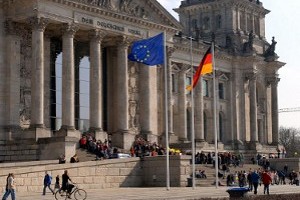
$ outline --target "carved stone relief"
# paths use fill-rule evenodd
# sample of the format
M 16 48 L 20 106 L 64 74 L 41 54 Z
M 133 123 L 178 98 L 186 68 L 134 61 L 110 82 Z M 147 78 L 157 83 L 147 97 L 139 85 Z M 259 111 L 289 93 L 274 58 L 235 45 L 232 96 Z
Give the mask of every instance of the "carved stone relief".
M 128 67 L 129 81 L 128 79 L 129 89 L 129 128 L 130 130 L 136 132 L 134 133 L 138 133 L 140 129 L 139 122 L 139 105 L 138 94 L 139 90 L 138 85 L 138 73 L 139 71 L 138 70 L 137 63 L 133 63 Z
M 30 119 L 31 96 L 31 55 L 32 49 L 31 45 L 32 38 L 31 31 L 30 27 L 28 27 L 24 25 L 19 25 L 18 27 L 18 31 L 16 31 L 20 37 L 21 38 L 20 67 L 20 86 L 21 84 L 20 91 L 20 126 L 23 127 L 28 127 L 30 123 Z
M 139 1 L 133 0 L 72 0 L 74 1 L 86 4 L 88 4 L 96 6 L 110 10 L 121 12 L 138 17 L 144 18 L 145 19 L 149 17 L 149 14 L 143 6 L 141 6 Z

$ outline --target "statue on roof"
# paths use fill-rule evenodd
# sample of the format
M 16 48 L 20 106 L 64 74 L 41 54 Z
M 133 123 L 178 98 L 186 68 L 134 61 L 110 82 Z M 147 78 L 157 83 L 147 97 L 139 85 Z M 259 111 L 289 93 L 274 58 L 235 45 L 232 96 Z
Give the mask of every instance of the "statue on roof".
M 252 30 L 251 30 L 248 36 L 248 42 L 245 42 L 243 48 L 243 52 L 245 53 L 249 53 L 253 52 L 253 41 L 255 37 Z
M 278 57 L 276 53 L 275 54 L 275 49 L 277 42 L 276 43 L 275 38 L 273 35 L 272 40 L 272 42 L 264 53 L 264 55 L 266 58 L 266 60 L 271 61 L 273 61 Z

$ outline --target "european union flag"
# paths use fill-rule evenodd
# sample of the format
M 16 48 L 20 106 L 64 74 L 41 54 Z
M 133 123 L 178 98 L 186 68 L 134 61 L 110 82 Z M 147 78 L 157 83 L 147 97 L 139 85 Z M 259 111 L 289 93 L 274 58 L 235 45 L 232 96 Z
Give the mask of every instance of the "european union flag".
M 131 53 L 127 56 L 129 60 L 142 63 L 146 65 L 152 65 L 163 64 L 164 62 L 164 46 L 163 41 L 164 36 L 162 32 L 161 34 L 155 36 L 147 39 L 141 40 L 134 42 L 131 49 Z

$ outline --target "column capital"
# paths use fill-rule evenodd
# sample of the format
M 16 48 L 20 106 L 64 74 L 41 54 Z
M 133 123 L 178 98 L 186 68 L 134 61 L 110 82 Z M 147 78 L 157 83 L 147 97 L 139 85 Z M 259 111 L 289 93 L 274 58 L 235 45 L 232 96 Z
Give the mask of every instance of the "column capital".
M 66 23 L 68 24 L 64 24 L 62 28 L 62 34 L 70 37 L 74 37 L 75 33 L 79 30 L 79 27 L 73 23 Z
M 249 73 L 244 73 L 244 75 L 245 81 L 256 81 L 257 79 L 257 73 L 255 72 L 247 72 Z
M 277 87 L 280 80 L 280 78 L 276 77 L 266 77 L 265 79 L 267 87 L 268 86 L 270 86 L 271 85 Z
M 175 52 L 176 48 L 167 46 L 167 56 L 168 58 L 171 57 L 174 52 Z
M 17 30 L 18 26 L 17 28 L 17 23 L 13 21 L 11 20 L 13 19 L 7 19 L 5 22 L 5 32 L 10 35 L 16 35 L 18 31 Z
M 130 41 L 128 37 L 126 36 L 119 36 L 117 39 L 118 46 L 125 48 L 129 48 L 128 47 L 130 43 Z
M 50 21 L 46 18 L 41 17 L 41 18 L 36 17 L 32 17 L 28 19 L 29 23 L 31 26 L 33 30 L 37 30 L 43 32 L 44 32 L 45 29 L 49 22 Z
M 94 41 L 101 42 L 107 34 L 107 32 L 105 31 L 94 29 L 95 30 L 90 30 L 88 36 L 89 34 L 89 39 L 93 40 Z

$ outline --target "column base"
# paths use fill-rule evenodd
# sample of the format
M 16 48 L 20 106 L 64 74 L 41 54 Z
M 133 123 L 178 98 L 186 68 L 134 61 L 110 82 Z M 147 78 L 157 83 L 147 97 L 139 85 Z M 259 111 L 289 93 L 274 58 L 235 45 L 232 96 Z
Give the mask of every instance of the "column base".
M 97 140 L 101 140 L 103 142 L 106 140 L 108 140 L 108 136 L 106 131 L 105 133 L 102 128 L 90 128 L 89 130 L 89 134 L 90 132 L 92 136 Z
M 136 134 L 134 134 L 128 130 L 119 130 L 115 132 L 114 132 L 111 137 L 113 147 L 117 147 L 123 149 L 128 150 L 130 149 L 132 145 L 135 140 Z
M 168 134 L 169 138 L 169 144 L 174 144 L 179 142 L 179 140 L 178 135 L 177 137 L 174 133 L 170 133 Z M 164 132 L 159 138 L 159 144 L 160 144 L 165 147 L 166 145 L 166 135 Z
M 51 137 L 51 130 L 47 128 L 44 127 L 44 125 L 31 125 L 29 129 L 26 132 L 22 138 L 26 139 L 35 138 L 36 140 L 36 141 L 40 138 L 47 138 Z
M 80 131 L 77 130 L 73 127 L 66 126 L 62 126 L 59 131 L 58 131 L 53 135 L 56 137 L 66 137 L 66 136 L 70 137 L 74 137 L 78 139 L 82 138 L 81 137 L 81 135 Z
M 140 135 L 146 140 L 152 143 L 156 142 L 157 144 L 158 142 L 158 136 L 153 134 L 153 132 L 151 131 L 141 131 Z
M 252 141 L 248 143 L 248 149 L 251 150 L 261 151 L 262 149 L 262 145 L 257 141 Z
M 37 141 L 40 146 L 40 160 L 56 160 L 57 158 L 57 162 L 58 164 L 58 159 L 61 155 L 65 155 L 66 162 L 69 162 L 71 157 L 75 154 L 76 154 L 76 149 L 78 145 L 78 138 L 66 136 L 55 136 L 57 137 L 47 138 L 41 138 Z

